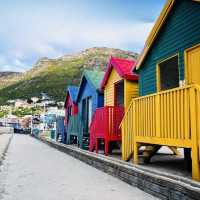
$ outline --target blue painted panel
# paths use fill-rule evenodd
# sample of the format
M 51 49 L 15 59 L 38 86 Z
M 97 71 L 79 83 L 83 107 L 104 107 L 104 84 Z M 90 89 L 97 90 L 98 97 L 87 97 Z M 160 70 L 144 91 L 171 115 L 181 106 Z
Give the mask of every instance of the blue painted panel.
M 90 84 L 89 83 L 86 79 L 83 80 L 84 82 L 81 89 L 79 96 L 78 104 L 79 108 L 79 114 L 82 110 L 82 103 L 83 99 L 88 98 L 86 97 L 91 97 L 92 99 L 92 114 L 95 111 L 98 106 L 97 103 L 97 92 L 95 88 Z

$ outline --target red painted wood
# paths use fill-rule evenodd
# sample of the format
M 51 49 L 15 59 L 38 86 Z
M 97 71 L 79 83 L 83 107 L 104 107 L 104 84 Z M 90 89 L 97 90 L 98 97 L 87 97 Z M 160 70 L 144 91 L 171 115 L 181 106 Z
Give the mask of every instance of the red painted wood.
M 107 107 L 97 108 L 93 116 L 92 121 L 90 127 L 90 140 L 89 151 L 93 151 L 95 147 L 97 154 L 98 152 L 98 143 L 99 139 L 103 139 L 105 144 L 105 154 L 108 155 L 109 149 L 109 142 L 114 141 L 121 141 L 121 131 L 119 127 L 120 124 L 122 120 L 124 113 L 124 109 L 123 107 L 113 106 L 105 106 Z
M 113 68 L 116 70 L 120 77 L 127 80 L 138 81 L 138 75 L 134 73 L 133 72 L 134 69 L 136 65 L 136 61 L 134 60 L 130 60 L 121 58 L 111 57 L 105 74 L 103 80 L 101 84 L 101 90 L 104 90 L 105 86 L 106 85 L 109 78 L 111 72 Z
M 64 122 L 66 126 L 67 124 L 67 122 L 70 117 L 71 116 L 73 116 L 77 114 L 78 112 L 78 108 L 77 104 L 76 104 L 71 100 L 70 95 L 67 95 L 66 99 L 65 103 L 66 101 L 65 106 L 65 115 Z M 71 106 L 71 114 L 69 117 L 68 114 L 68 110 Z
M 78 106 L 75 104 L 73 104 L 73 110 L 72 114 L 73 116 L 77 114 L 78 114 Z

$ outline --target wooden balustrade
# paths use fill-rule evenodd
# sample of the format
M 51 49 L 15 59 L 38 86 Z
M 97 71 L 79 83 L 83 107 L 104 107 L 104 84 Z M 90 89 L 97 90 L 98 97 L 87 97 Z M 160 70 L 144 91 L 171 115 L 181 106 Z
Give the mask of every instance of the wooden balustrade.
M 199 149 L 200 145 L 200 126 L 198 120 L 200 116 L 200 87 L 197 85 L 188 85 L 190 86 L 181 87 L 145 96 L 133 99 L 125 115 L 121 124 L 122 132 L 122 159 L 127 160 L 134 151 L 134 160 L 136 164 L 138 161 L 138 147 L 141 144 L 153 144 L 186 148 L 191 148 L 192 150 L 193 179 L 200 180 L 200 174 L 199 165 L 200 157 L 200 153 Z
M 107 156 L 108 154 L 108 143 L 112 141 L 121 141 L 121 131 L 119 127 L 119 123 L 120 124 L 124 114 L 124 108 L 117 106 L 106 106 L 101 108 L 97 108 L 93 116 L 92 121 L 90 127 L 90 151 L 93 151 L 95 147 L 97 152 L 98 152 L 98 139 L 103 139 L 105 143 L 105 152 Z

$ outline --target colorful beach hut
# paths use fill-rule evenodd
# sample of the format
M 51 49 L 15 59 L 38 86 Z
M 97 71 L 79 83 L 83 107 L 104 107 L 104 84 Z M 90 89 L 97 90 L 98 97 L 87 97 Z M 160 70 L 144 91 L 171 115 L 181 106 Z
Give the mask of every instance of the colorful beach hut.
M 192 169 L 192 178 L 200 181 L 200 126 L 199 122 L 200 110 L 200 52 L 200 2 L 193 0 L 168 0 L 163 9 L 147 40 L 143 51 L 141 54 L 136 67 L 140 77 L 139 84 L 139 98 L 133 99 L 126 113 L 122 123 L 122 129 L 128 141 L 123 153 L 125 157 L 129 156 L 134 151 L 134 162 L 138 164 L 138 151 L 141 145 L 170 146 L 184 148 L 186 159 L 191 149 Z
M 138 75 L 132 71 L 134 69 L 136 62 L 135 60 L 130 60 L 121 58 L 111 57 L 109 61 L 107 69 L 103 80 L 101 84 L 101 90 L 104 91 L 104 107 L 97 109 L 94 115 L 91 126 L 90 137 L 90 151 L 96 150 L 98 153 L 98 145 L 100 140 L 103 140 L 105 145 L 105 154 L 108 155 L 108 153 L 111 149 L 112 144 L 121 141 L 121 132 L 119 126 L 124 114 L 124 110 L 126 110 L 132 98 L 138 97 Z M 101 121 L 101 126 L 99 126 L 99 121 Z
M 88 149 L 89 143 L 89 129 L 93 114 L 98 107 L 102 107 L 104 103 L 104 98 L 103 94 L 100 90 L 100 84 L 103 78 L 104 74 L 104 72 L 95 70 L 85 70 L 82 76 L 79 89 L 77 95 L 76 103 L 77 102 L 78 103 L 78 107 L 79 113 L 78 112 L 79 119 L 79 123 L 78 128 L 79 126 L 78 135 L 78 143 L 80 147 L 84 149 Z
M 70 144 L 75 142 L 76 144 L 77 132 L 77 127 L 75 127 L 72 125 L 76 123 L 73 122 L 77 120 L 78 109 L 78 105 L 76 103 L 76 98 L 78 90 L 78 87 L 74 86 L 70 86 L 67 88 L 65 102 L 64 106 L 65 112 L 65 117 L 64 121 L 65 125 L 65 139 L 61 139 L 63 140 Z M 67 132 L 68 134 L 69 137 L 67 137 Z
M 65 143 L 66 141 L 65 129 L 64 122 L 64 116 L 56 116 L 56 140 L 60 142 Z

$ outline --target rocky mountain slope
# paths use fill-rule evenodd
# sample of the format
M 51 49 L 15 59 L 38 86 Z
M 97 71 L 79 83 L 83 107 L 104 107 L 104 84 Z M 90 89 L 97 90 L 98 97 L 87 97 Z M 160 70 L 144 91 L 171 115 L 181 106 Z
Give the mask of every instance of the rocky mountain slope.
M 0 89 L 4 87 L 8 87 L 7 86 L 12 84 L 14 83 L 21 78 L 22 73 L 18 72 L 11 72 L 7 71 L 9 72 L 0 72 Z
M 58 101 L 63 101 L 65 94 L 65 89 L 69 84 L 73 84 L 78 85 L 80 80 L 81 75 L 84 69 L 100 69 L 105 70 L 108 61 L 110 56 L 122 57 L 123 58 L 136 59 L 138 55 L 132 52 L 115 49 L 102 47 L 104 48 L 91 48 L 76 54 L 71 55 L 67 55 L 54 59 L 50 59 L 46 57 L 39 60 L 32 68 L 32 69 L 22 74 L 10 74 L 9 79 L 4 76 L 0 77 L 0 104 L 5 104 L 7 100 L 14 99 L 18 98 L 23 99 L 29 98 L 35 96 L 39 96 L 41 92 L 45 92 L 55 100 Z M 6 79 L 9 80 L 6 83 Z

